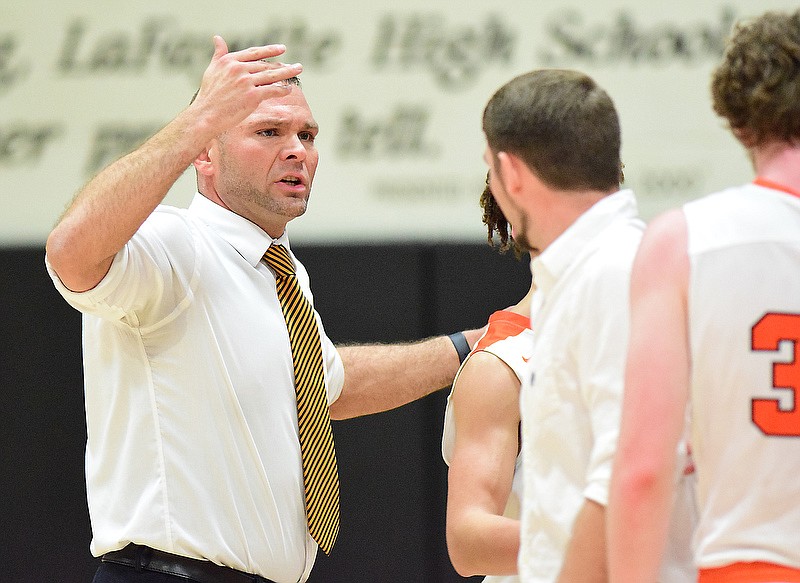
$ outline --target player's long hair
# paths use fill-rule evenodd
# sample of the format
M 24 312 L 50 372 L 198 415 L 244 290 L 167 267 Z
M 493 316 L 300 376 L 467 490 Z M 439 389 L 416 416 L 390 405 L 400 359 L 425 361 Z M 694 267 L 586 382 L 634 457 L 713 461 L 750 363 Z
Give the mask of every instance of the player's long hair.
M 522 257 L 522 250 L 513 238 L 510 225 L 496 201 L 489 186 L 489 175 L 487 172 L 486 184 L 480 198 L 480 204 L 483 210 L 482 222 L 487 226 L 487 240 L 489 245 L 497 247 L 500 252 L 505 253 L 511 248 L 518 259 Z M 497 236 L 498 242 L 495 238 L 495 233 Z

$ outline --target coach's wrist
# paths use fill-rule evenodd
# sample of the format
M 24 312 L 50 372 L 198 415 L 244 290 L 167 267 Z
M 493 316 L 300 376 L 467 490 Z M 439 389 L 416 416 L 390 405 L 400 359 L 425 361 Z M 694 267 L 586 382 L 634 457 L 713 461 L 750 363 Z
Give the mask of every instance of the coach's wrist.
M 458 356 L 460 363 L 463 363 L 466 359 L 471 350 L 470 346 L 463 332 L 460 331 L 447 335 L 454 347 Z

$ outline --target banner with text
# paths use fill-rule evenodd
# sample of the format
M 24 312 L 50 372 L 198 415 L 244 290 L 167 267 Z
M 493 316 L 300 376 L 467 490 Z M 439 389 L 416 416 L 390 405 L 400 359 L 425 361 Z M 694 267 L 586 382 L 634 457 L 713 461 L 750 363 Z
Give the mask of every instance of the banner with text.
M 321 157 L 308 212 L 290 225 L 293 240 L 313 242 L 484 240 L 478 201 L 486 173 L 480 122 L 483 106 L 494 91 L 513 76 L 538 67 L 576 68 L 591 74 L 613 97 L 622 121 L 626 185 L 635 189 L 645 218 L 686 200 L 753 177 L 745 154 L 710 108 L 709 79 L 734 20 L 769 9 L 796 10 L 796 2 L 772 0 L 671 0 L 599 0 L 594 4 L 569 0 L 510 0 L 506 2 L 330 2 L 314 0 L 299 4 L 234 0 L 224 3 L 145 0 L 129 3 L 29 0 L 23 3 L 4 1 L 0 25 L 0 245 L 39 244 L 82 184 L 98 171 L 145 140 L 187 105 L 210 59 L 213 33 L 223 35 L 231 50 L 275 42 L 287 44 L 286 62 L 302 62 L 304 91 L 321 129 L 317 142 Z M 195 192 L 193 169 L 188 169 L 171 190 L 165 202 L 184 207 Z

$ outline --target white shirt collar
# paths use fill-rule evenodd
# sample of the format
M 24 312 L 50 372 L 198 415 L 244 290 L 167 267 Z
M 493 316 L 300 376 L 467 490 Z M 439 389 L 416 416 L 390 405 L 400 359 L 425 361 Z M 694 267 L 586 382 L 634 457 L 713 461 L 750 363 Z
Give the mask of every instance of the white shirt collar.
M 289 242 L 286 230 L 279 238 L 274 239 L 256 224 L 210 200 L 202 194 L 196 193 L 188 209 L 189 214 L 198 218 L 214 230 L 236 250 L 246 260 L 255 267 L 261 260 L 264 254 L 271 244 L 280 244 L 289 249 Z
M 548 246 L 531 264 L 531 270 L 535 274 L 537 287 L 546 289 L 552 286 L 567 270 L 577 256 L 590 248 L 589 243 L 601 236 L 608 226 L 619 220 L 628 220 L 638 217 L 638 209 L 633 190 L 623 189 L 600 199 L 585 212 Z

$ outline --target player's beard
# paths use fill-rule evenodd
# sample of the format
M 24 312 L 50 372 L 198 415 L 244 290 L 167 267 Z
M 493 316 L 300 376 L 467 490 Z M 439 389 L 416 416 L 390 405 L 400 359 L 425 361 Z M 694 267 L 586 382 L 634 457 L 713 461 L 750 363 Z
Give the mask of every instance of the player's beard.
M 529 222 L 528 218 L 524 213 L 520 213 L 520 217 L 518 223 L 515 223 L 513 230 L 513 238 L 516 244 L 525 252 L 532 252 L 538 254 L 540 250 L 532 245 L 528 236 Z

